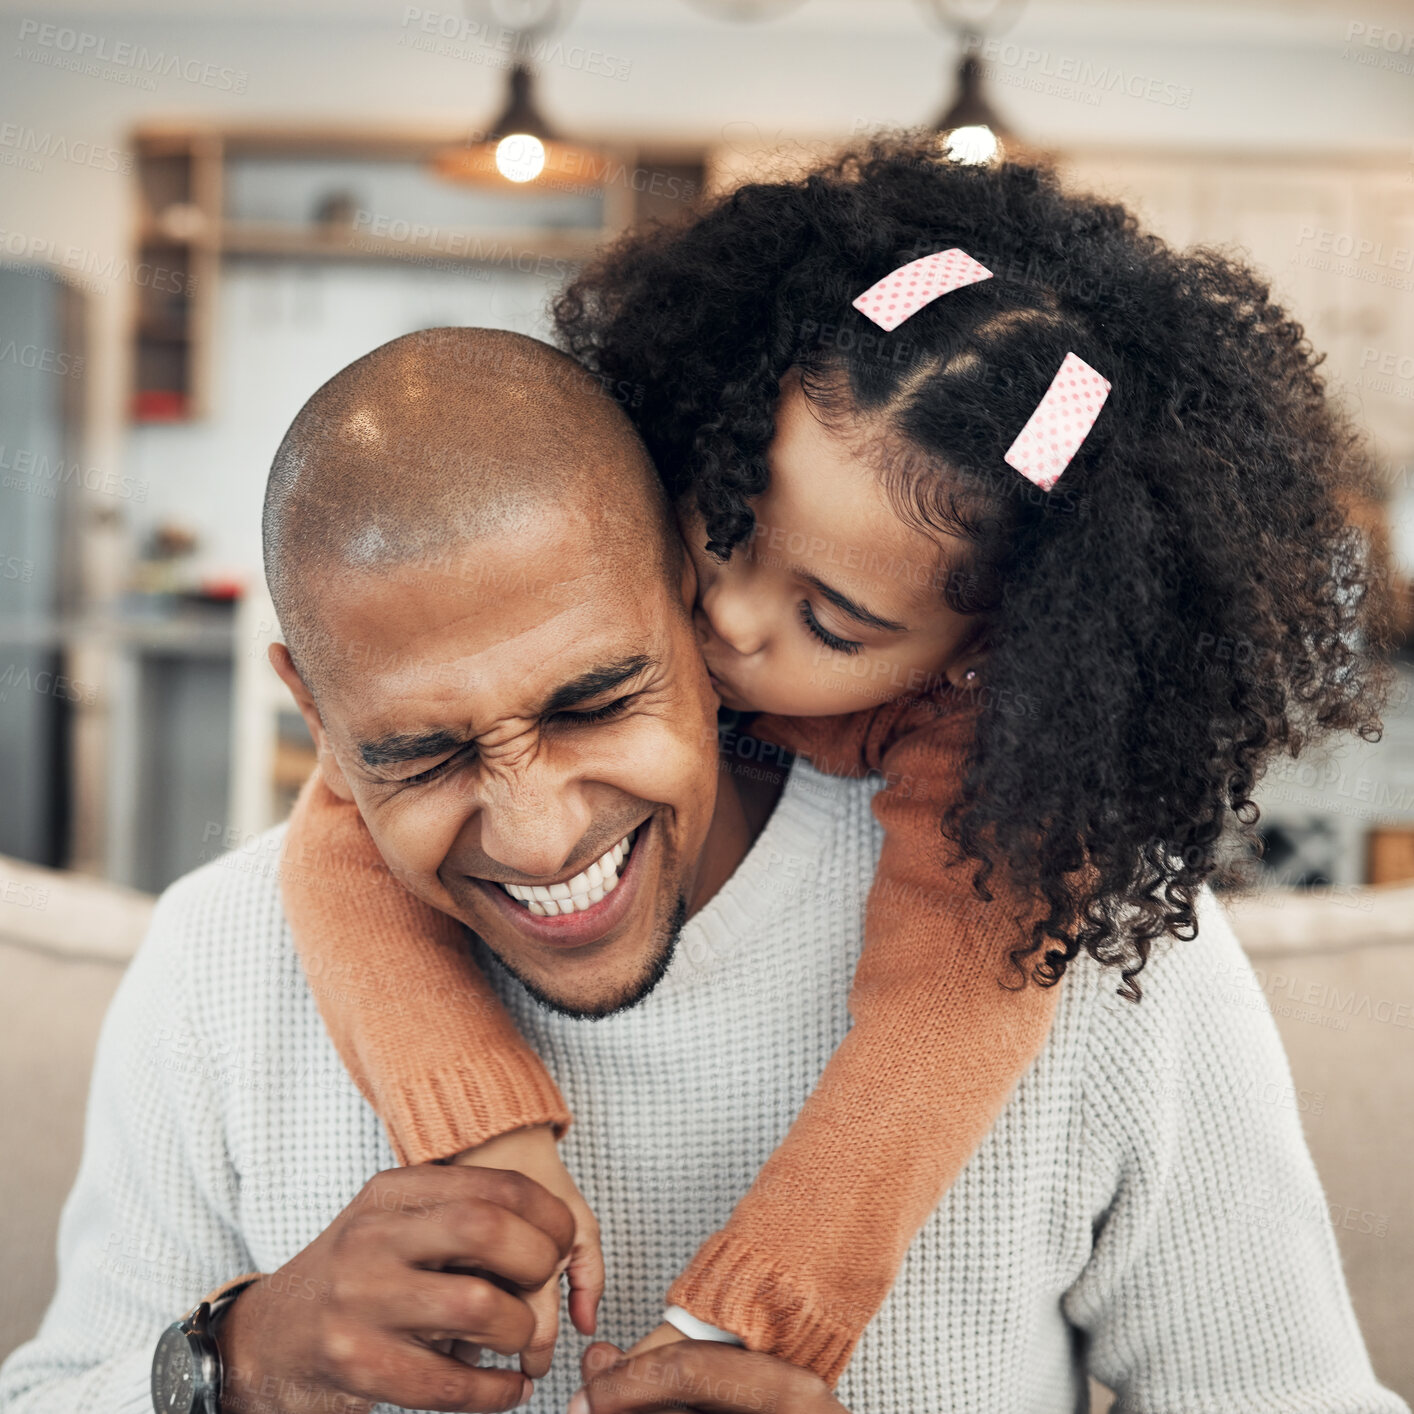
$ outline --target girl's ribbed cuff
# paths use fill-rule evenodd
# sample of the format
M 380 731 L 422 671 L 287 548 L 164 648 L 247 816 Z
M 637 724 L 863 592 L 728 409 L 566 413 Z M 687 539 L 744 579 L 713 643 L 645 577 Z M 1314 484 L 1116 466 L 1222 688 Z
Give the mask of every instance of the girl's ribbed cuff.
M 823 1312 L 817 1299 L 809 1299 L 793 1286 L 792 1274 L 752 1249 L 719 1231 L 706 1241 L 685 1273 L 674 1282 L 667 1293 L 666 1304 L 680 1306 L 699 1320 L 738 1334 L 749 1349 L 772 1355 L 816 1372 L 833 1388 L 845 1368 L 871 1313 L 858 1312 L 863 1319 L 855 1326 Z
M 566 1133 L 572 1118 L 563 1097 L 540 1063 L 523 1051 L 512 1049 L 500 1052 L 482 1052 L 473 1063 L 439 1070 L 368 1098 L 382 1119 L 399 1166 L 447 1159 L 513 1130 L 544 1124 L 552 1125 L 557 1141 Z

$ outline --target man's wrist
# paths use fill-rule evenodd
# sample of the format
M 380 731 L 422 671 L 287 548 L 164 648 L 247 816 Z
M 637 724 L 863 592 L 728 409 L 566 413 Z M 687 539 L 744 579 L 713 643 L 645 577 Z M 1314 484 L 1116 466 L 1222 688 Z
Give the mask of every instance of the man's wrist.
M 240 1292 L 222 1312 L 213 1331 L 220 1357 L 221 1379 L 219 1414 L 254 1414 L 261 1409 L 272 1410 L 278 1407 L 273 1399 L 261 1404 L 253 1397 L 259 1382 L 250 1362 L 252 1346 L 248 1338 L 248 1322 L 252 1308 L 250 1292 L 259 1282 L 253 1282 Z

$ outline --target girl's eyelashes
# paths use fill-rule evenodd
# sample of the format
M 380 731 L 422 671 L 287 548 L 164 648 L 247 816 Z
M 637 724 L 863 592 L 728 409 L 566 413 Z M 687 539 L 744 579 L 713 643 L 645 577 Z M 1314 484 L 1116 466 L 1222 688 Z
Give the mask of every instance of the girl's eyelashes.
M 819 623 L 808 600 L 802 600 L 799 604 L 800 616 L 808 632 L 820 642 L 832 650 L 847 655 L 857 654 L 864 646 L 860 642 L 841 638 L 831 633 Z

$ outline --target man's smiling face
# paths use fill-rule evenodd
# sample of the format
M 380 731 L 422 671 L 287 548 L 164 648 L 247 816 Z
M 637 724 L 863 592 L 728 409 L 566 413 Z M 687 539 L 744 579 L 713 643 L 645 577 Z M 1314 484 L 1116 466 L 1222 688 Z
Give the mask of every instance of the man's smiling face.
M 472 928 L 534 994 L 568 1012 L 601 1015 L 633 1002 L 657 981 L 694 893 L 717 790 L 715 703 L 690 625 L 691 570 L 679 585 L 639 546 L 597 532 L 593 513 L 562 505 L 527 518 L 507 533 L 453 547 L 436 561 L 348 574 L 320 605 L 321 628 L 343 665 L 318 684 L 325 778 L 356 803 L 385 860 L 409 891 Z

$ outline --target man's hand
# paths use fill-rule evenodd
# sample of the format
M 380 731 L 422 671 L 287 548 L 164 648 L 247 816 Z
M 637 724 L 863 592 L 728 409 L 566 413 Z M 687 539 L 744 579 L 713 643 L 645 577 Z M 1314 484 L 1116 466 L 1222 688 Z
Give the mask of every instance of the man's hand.
M 717 1342 L 684 1340 L 633 1358 L 605 1341 L 589 1346 L 580 1361 L 585 1384 L 570 1401 L 569 1414 L 663 1414 L 667 1411 L 696 1411 L 700 1414 L 751 1414 L 766 1410 L 776 1414 L 849 1414 L 817 1375 L 774 1357 Z
M 597 1308 L 603 1294 L 605 1278 L 598 1223 L 561 1160 L 552 1129 L 548 1124 L 511 1131 L 456 1156 L 451 1163 L 515 1171 L 529 1176 L 567 1205 L 574 1218 L 575 1230 L 571 1251 L 564 1266 L 569 1284 L 568 1307 L 572 1323 L 584 1335 L 594 1334 Z M 560 1300 L 558 1280 L 526 1298 L 537 1320 L 532 1341 L 522 1355 L 521 1368 L 531 1378 L 539 1378 L 549 1369 L 557 1337 Z
M 538 1324 L 529 1299 L 562 1271 L 573 1241 L 575 1220 L 563 1202 L 520 1173 L 426 1164 L 378 1173 L 320 1235 L 280 1270 L 243 1291 L 224 1316 L 218 1332 L 225 1372 L 221 1414 L 361 1414 L 376 1402 L 441 1411 L 504 1411 L 528 1399 L 533 1387 L 523 1371 L 474 1368 L 481 1347 L 523 1358 Z

